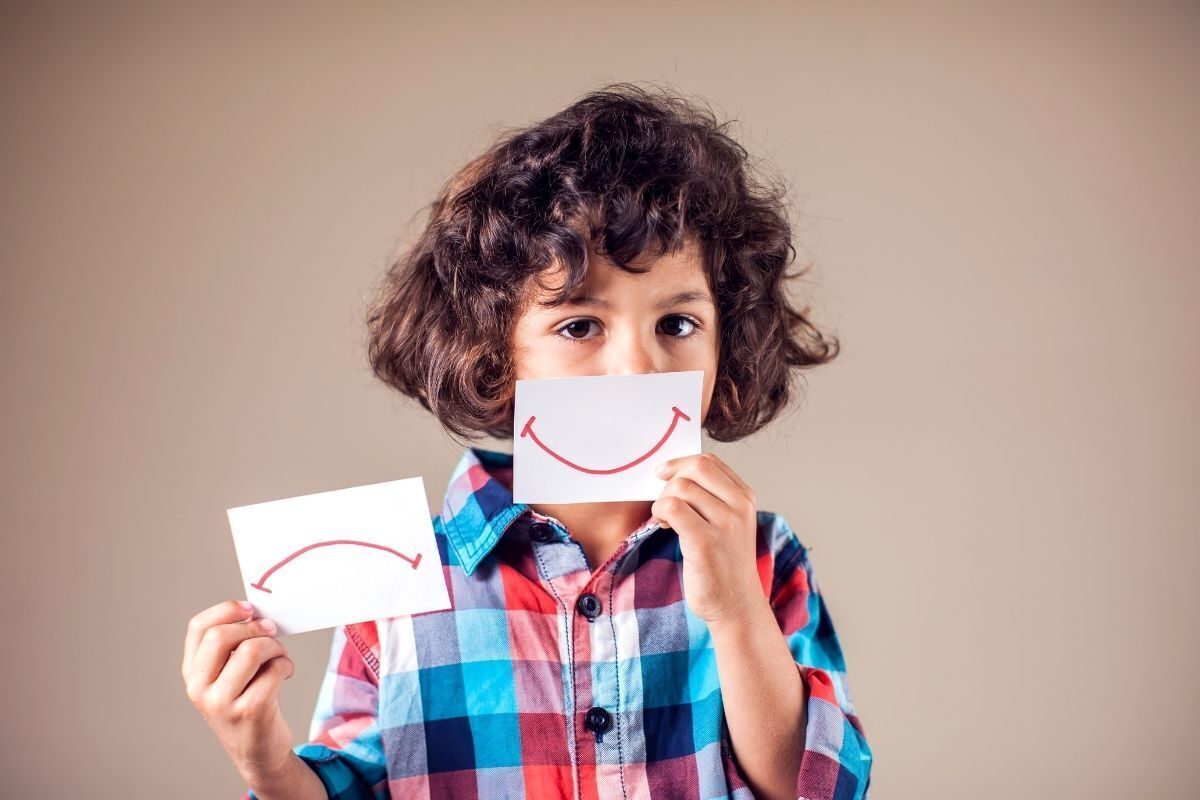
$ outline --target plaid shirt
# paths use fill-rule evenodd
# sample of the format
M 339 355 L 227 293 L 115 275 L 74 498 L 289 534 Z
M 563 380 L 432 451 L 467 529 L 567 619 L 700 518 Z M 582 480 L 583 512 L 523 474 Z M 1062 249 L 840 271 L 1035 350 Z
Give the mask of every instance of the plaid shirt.
M 293 749 L 319 776 L 332 800 L 520 798 L 607 799 L 753 798 L 730 746 L 713 646 L 706 623 L 688 609 L 682 593 L 682 566 L 678 535 L 647 520 L 594 572 L 582 549 L 559 522 L 511 499 L 512 455 L 469 446 L 454 471 L 433 526 L 453 608 L 338 626 L 306 743 Z M 758 511 L 758 567 L 765 591 L 807 688 L 807 729 L 796 795 L 809 800 L 866 800 L 872 756 L 850 696 L 842 650 L 804 545 L 780 515 Z

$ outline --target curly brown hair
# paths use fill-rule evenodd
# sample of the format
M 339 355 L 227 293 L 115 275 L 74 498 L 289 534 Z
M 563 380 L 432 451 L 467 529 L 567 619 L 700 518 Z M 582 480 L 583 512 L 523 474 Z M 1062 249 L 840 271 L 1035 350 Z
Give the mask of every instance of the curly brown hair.
M 777 416 L 790 400 L 793 371 L 832 361 L 839 349 L 838 339 L 817 329 L 807 317 L 808 308 L 794 309 L 785 294 L 785 279 L 800 277 L 785 270 L 795 257 L 783 183 L 756 175 L 745 148 L 728 135 L 707 104 L 695 103 L 672 91 L 620 81 L 592 91 L 558 113 L 529 127 L 504 131 L 498 141 L 449 178 L 431 204 L 425 229 L 390 265 L 368 311 L 368 360 L 377 378 L 420 403 L 453 435 L 469 438 L 513 436 L 515 387 L 511 336 L 515 322 L 545 271 L 565 271 L 566 279 L 554 302 L 563 303 L 586 277 L 589 249 L 610 258 L 616 266 L 637 274 L 653 267 L 634 265 L 644 257 L 677 252 L 691 236 L 701 243 L 707 276 L 717 305 L 720 334 L 717 375 L 704 428 L 715 441 L 734 441 L 754 433 Z

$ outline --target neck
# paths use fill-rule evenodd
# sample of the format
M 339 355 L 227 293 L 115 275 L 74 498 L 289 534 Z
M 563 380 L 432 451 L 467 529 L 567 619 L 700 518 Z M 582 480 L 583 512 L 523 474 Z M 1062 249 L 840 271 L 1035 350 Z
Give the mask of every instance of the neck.
M 537 513 L 555 518 L 566 526 L 571 536 L 586 545 L 594 545 L 598 548 L 615 547 L 651 516 L 652 501 L 635 501 L 553 504 L 529 504 Z

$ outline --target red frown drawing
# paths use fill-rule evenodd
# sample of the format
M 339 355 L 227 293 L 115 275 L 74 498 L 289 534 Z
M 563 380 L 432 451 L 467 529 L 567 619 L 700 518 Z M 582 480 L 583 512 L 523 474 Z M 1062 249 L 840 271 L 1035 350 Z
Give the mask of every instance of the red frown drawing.
M 352 539 L 340 539 L 319 542 L 305 546 L 291 554 L 270 568 L 256 581 L 250 584 L 254 588 L 267 593 L 272 593 L 271 589 L 266 588 L 265 583 L 270 576 L 285 565 L 302 554 L 319 547 L 338 545 L 353 545 L 381 549 L 409 562 L 415 571 L 421 560 L 421 554 L 417 553 L 415 557 L 411 558 L 393 549 L 383 545 Z

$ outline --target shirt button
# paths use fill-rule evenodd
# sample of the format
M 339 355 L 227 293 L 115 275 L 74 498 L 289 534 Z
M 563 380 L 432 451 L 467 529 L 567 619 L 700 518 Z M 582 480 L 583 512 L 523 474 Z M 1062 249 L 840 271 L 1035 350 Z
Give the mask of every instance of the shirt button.
M 586 711 L 584 723 L 586 728 L 597 735 L 597 740 L 601 734 L 610 729 L 612 724 L 611 715 L 604 708 L 597 706 L 593 706 Z
M 581 595 L 578 599 L 576 604 L 579 611 L 590 620 L 594 620 L 601 612 L 601 600 L 594 594 L 589 592 Z
M 554 529 L 552 525 L 541 521 L 536 521 L 530 527 L 530 536 L 535 541 L 543 543 L 553 541 L 556 537 Z

